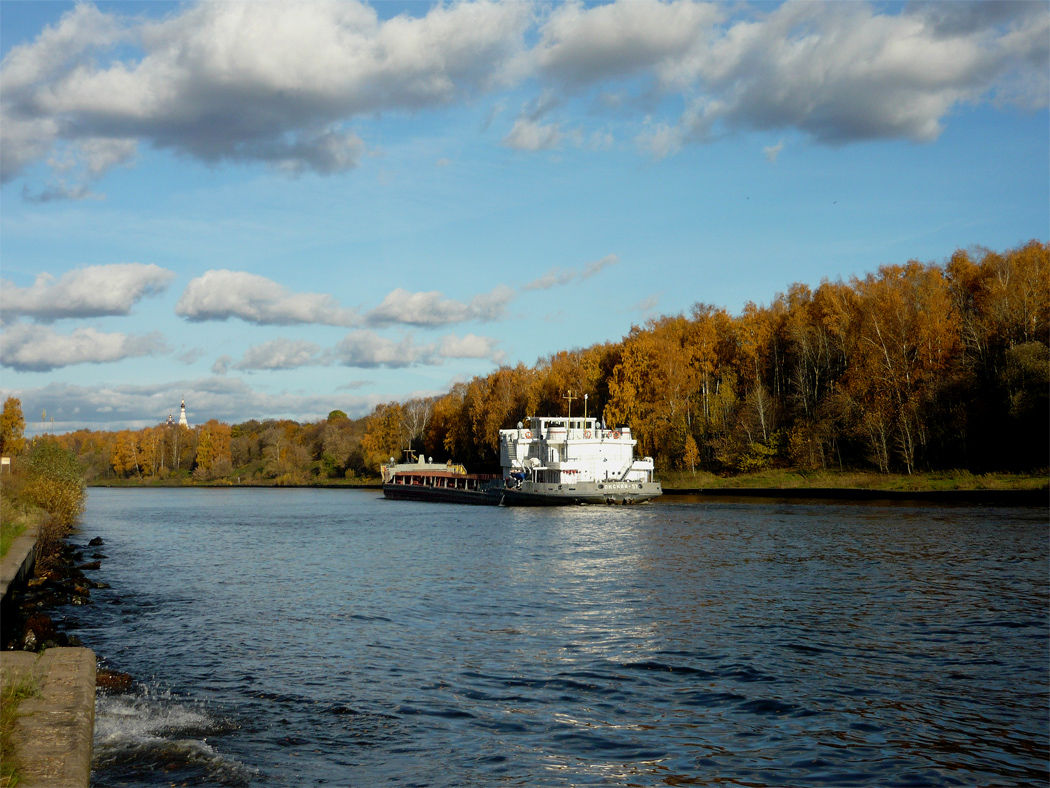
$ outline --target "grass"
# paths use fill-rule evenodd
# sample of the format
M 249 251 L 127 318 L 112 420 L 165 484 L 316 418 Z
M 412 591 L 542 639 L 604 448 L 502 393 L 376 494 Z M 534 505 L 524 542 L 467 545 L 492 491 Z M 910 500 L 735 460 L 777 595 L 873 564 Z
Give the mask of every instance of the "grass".
M 20 536 L 39 515 L 26 512 L 24 508 L 20 506 L 5 496 L 0 501 L 0 557 L 6 555 L 15 539 Z
M 772 469 L 750 473 L 722 477 L 705 471 L 676 471 L 659 474 L 665 490 L 682 489 L 728 489 L 751 488 L 780 489 L 811 488 L 831 488 L 911 491 L 1044 489 L 1048 484 L 1048 471 L 1029 474 L 999 473 L 973 474 L 965 470 L 920 472 L 911 474 L 883 474 L 867 471 L 818 471 L 806 472 L 797 470 Z
M 15 539 L 23 534 L 27 526 L 23 523 L 10 522 L 5 519 L 0 522 L 0 558 L 6 555 Z
M 18 708 L 22 700 L 37 695 L 39 691 L 32 677 L 28 676 L 15 683 L 4 685 L 0 693 L 0 788 L 12 788 L 20 784 L 20 776 L 18 770 L 17 755 L 14 751 L 12 740 L 15 726 L 18 716 Z

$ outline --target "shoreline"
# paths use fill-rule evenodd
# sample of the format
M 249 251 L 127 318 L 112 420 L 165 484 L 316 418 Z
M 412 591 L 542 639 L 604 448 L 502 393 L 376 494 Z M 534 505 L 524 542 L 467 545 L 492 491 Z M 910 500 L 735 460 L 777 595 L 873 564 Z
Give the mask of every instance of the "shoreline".
M 669 497 L 693 497 L 705 499 L 742 499 L 755 502 L 778 500 L 789 502 L 910 502 L 936 504 L 1041 507 L 1050 508 L 1050 485 L 1039 488 L 1018 488 L 990 489 L 986 488 L 906 490 L 857 487 L 664 487 L 663 495 Z M 382 490 L 382 483 L 357 484 L 317 483 L 293 485 L 257 484 L 214 484 L 204 483 L 150 484 L 90 484 L 89 489 L 207 489 L 279 489 L 298 490 L 307 489 Z
M 838 502 L 916 502 L 934 504 L 1018 506 L 1029 507 L 1050 507 L 1050 488 L 1032 489 L 967 489 L 945 490 L 885 490 L 866 488 L 744 488 L 719 487 L 715 488 L 664 488 L 664 496 L 713 498 L 779 500 L 793 502 L 831 501 Z

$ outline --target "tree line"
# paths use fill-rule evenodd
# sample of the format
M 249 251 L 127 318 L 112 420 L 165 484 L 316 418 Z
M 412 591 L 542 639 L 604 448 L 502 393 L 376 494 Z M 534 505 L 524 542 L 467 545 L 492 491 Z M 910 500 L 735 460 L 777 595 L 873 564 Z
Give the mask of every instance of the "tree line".
M 766 306 L 748 303 L 739 315 L 699 302 L 687 314 L 659 317 L 634 328 L 620 341 L 561 351 L 528 366 L 520 364 L 457 384 L 443 396 L 380 404 L 366 417 L 354 420 L 335 410 L 323 421 L 304 424 L 288 420 L 251 421 L 231 426 L 213 420 L 193 430 L 173 425 L 115 432 L 76 431 L 54 438 L 77 455 L 90 480 L 109 477 L 162 478 L 175 474 L 206 481 L 235 478 L 291 484 L 373 476 L 381 463 L 412 450 L 440 460 L 452 458 L 477 471 L 498 466 L 498 431 L 532 416 L 565 414 L 567 392 L 574 392 L 574 413 L 582 414 L 584 394 L 588 413 L 611 425 L 630 424 L 642 455 L 652 456 L 662 471 L 679 469 L 734 473 L 781 466 L 804 470 L 861 468 L 910 473 L 916 470 L 963 468 L 976 472 L 1045 468 L 1050 444 L 1050 245 L 1034 241 L 1007 252 L 958 250 L 946 263 L 887 265 L 862 278 L 820 284 L 816 289 L 796 283 Z
M 335 479 L 354 479 L 369 475 L 359 452 L 366 419 L 353 420 L 337 409 L 323 422 L 303 424 L 292 420 L 254 420 L 234 425 L 212 420 L 193 428 L 177 424 L 162 424 L 137 430 L 104 431 L 80 430 L 43 437 L 77 456 L 85 480 L 91 484 L 120 478 L 147 481 L 185 479 L 200 482 L 230 481 L 296 484 Z M 25 424 L 19 399 L 7 398 L 0 421 L 0 448 L 6 454 L 17 454 L 31 445 L 24 437 Z
M 1047 467 L 1050 401 L 1050 246 L 1034 241 L 1006 253 L 958 251 L 944 264 L 888 265 L 863 278 L 823 283 L 815 289 L 796 283 L 766 307 L 748 303 L 740 315 L 700 302 L 687 314 L 661 317 L 635 327 L 620 341 L 558 352 L 532 366 L 507 367 L 458 385 L 437 400 L 381 404 L 369 418 L 361 450 L 368 467 L 409 447 L 439 458 L 453 457 L 473 468 L 498 464 L 498 431 L 532 415 L 565 414 L 567 390 L 586 397 L 591 414 L 611 425 L 630 424 L 642 455 L 652 456 L 662 470 L 702 468 L 717 473 L 754 471 L 773 466 L 814 469 L 871 467 L 883 472 L 962 468 L 980 472 Z

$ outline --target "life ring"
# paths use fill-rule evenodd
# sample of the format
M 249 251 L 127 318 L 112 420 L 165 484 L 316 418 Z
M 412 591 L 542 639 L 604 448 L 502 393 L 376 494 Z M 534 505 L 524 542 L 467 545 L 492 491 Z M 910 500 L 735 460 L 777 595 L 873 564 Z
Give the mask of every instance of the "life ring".
M 531 436 L 531 431 L 526 431 L 525 434 L 525 438 L 527 439 L 531 439 L 532 435 Z
M 612 435 L 613 440 L 614 439 L 618 439 L 622 436 L 621 435 L 619 431 L 614 431 Z
M 585 439 L 587 439 L 591 438 L 591 432 L 588 430 L 586 430 L 584 434 Z

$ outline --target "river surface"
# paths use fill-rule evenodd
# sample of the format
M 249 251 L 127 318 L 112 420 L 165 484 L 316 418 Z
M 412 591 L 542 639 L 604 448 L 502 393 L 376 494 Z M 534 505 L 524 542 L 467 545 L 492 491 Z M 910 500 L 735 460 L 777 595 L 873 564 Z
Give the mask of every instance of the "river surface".
M 513 509 L 386 501 L 374 490 L 92 490 L 77 543 L 104 538 L 102 569 L 89 574 L 111 588 L 93 591 L 91 605 L 69 609 L 78 634 L 107 667 L 131 673 L 138 684 L 132 693 L 98 697 L 93 785 L 377 786 L 612 785 L 867 786 L 1046 786 L 1048 781 L 1048 665 L 1048 527 L 1046 510 L 788 503 L 719 503 L 664 499 L 644 506 Z

